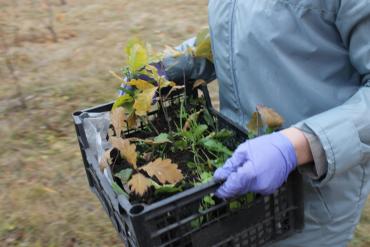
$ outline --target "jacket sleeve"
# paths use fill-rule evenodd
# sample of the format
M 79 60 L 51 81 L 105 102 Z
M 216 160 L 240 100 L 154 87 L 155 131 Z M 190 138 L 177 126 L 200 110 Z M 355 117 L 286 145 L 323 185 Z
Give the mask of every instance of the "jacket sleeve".
M 319 186 L 324 185 L 331 180 L 334 176 L 342 173 L 356 165 L 370 165 L 370 4 L 368 0 L 349 0 L 347 1 L 339 1 L 336 22 L 335 23 L 344 45 L 348 50 L 349 57 L 353 66 L 361 76 L 361 86 L 357 92 L 343 104 L 327 111 L 297 123 L 295 127 L 299 128 L 305 131 L 310 131 L 318 137 L 325 152 L 327 167 L 327 173 L 320 179 L 316 180 L 312 180 L 313 184 Z
M 165 57 L 162 62 L 165 68 L 168 79 L 178 84 L 182 84 L 189 81 L 194 81 L 198 79 L 202 79 L 208 82 L 216 79 L 216 75 L 215 71 L 214 64 L 207 59 L 203 58 L 195 57 L 189 54 L 176 57 Z M 178 46 L 176 49 L 185 53 L 188 47 L 194 47 L 196 44 L 196 38 L 192 38 L 187 40 Z

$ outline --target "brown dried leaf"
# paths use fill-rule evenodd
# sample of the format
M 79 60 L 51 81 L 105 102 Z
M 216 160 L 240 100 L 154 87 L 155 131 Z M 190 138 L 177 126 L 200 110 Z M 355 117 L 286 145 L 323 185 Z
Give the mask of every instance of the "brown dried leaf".
M 199 80 L 196 80 L 193 86 L 193 90 L 194 89 L 202 85 L 206 84 L 206 81 L 202 79 L 197 79 Z
M 136 128 L 137 124 L 137 116 L 134 114 L 130 114 L 127 119 L 127 124 L 129 129 L 131 129 Z
M 259 130 L 263 127 L 263 123 L 260 114 L 258 112 L 254 112 L 247 126 L 249 133 L 250 133 L 255 136 L 258 136 L 259 134 Z
M 162 184 L 169 183 L 176 183 L 182 180 L 183 178 L 182 172 L 178 168 L 177 164 L 173 163 L 170 159 L 161 160 L 163 159 L 159 158 L 152 162 L 151 162 L 144 166 L 139 169 L 146 171 L 147 172 L 149 176 L 153 177 L 154 175 Z
M 118 149 L 120 152 L 121 157 L 127 160 L 132 166 L 132 167 L 136 169 L 138 167 L 136 166 L 137 160 L 136 144 L 130 144 L 130 142 L 128 139 L 124 139 L 117 137 L 111 137 L 110 140 L 114 148 Z
M 137 194 L 141 196 L 143 196 L 148 189 L 152 184 L 150 180 L 143 175 L 144 174 L 138 173 L 134 175 L 133 175 L 128 183 L 130 190 Z
M 111 121 L 115 131 L 116 135 L 116 136 L 120 137 L 121 135 L 121 133 L 125 125 L 126 117 L 124 109 L 125 108 L 119 107 L 114 109 L 111 112 Z
M 99 163 L 99 167 L 102 172 L 103 172 L 105 168 L 110 167 L 108 166 L 112 163 L 111 154 L 112 148 L 108 150 L 106 150 L 106 151 L 103 155 Z
M 263 123 L 267 125 L 269 128 L 274 129 L 280 128 L 283 124 L 284 123 L 284 119 L 276 112 L 271 108 L 266 107 L 262 105 L 257 105 L 257 111 L 260 113 Z

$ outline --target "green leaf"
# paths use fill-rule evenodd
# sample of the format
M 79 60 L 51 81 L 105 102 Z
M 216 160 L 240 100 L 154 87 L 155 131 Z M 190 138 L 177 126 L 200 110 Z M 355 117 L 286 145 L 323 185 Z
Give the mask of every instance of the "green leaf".
M 213 117 L 208 110 L 205 110 L 204 113 L 203 117 L 207 125 L 212 127 L 212 129 L 216 129 L 215 121 Z
M 121 188 L 118 184 L 113 181 L 111 186 L 112 186 L 113 191 L 117 193 L 119 195 L 123 195 L 127 198 L 129 198 L 129 195 L 121 189 Z
M 133 102 L 133 98 L 128 94 L 123 94 L 125 95 L 121 96 L 118 98 L 116 100 L 112 107 L 112 111 L 113 110 L 119 107 L 123 106 L 128 103 L 132 103 Z
M 208 126 L 206 125 L 196 125 L 195 128 L 194 127 L 191 131 L 194 137 L 197 138 L 201 137 L 204 132 L 208 129 Z
M 209 195 L 207 197 L 206 195 L 203 199 L 204 206 L 205 208 L 209 208 L 215 205 L 215 202 L 213 198 Z
M 169 194 L 179 192 L 183 191 L 182 190 L 182 188 L 178 186 L 175 185 L 177 184 L 168 184 L 160 185 L 157 183 L 153 181 L 152 182 L 153 186 L 154 184 L 155 189 L 155 193 L 156 195 L 161 194 Z
M 223 165 L 225 162 L 227 158 L 227 156 L 223 156 L 225 157 L 219 157 L 218 159 L 214 160 L 211 161 L 212 167 L 213 165 L 216 169 L 222 166 L 223 166 Z
M 226 129 L 221 129 L 221 130 L 217 132 L 213 132 L 206 137 L 207 138 L 212 138 L 216 140 L 223 141 L 226 139 L 233 137 L 235 134 L 234 132 Z
M 122 182 L 124 184 L 126 184 L 129 180 L 132 174 L 133 170 L 130 168 L 126 168 L 128 169 L 124 169 L 120 171 L 121 172 L 115 174 L 114 176 L 118 177 Z
M 188 148 L 187 142 L 183 140 L 180 140 L 175 142 L 175 146 L 178 150 L 182 151 Z
M 232 210 L 240 209 L 242 205 L 241 204 L 238 200 L 234 200 L 229 203 L 229 208 Z
M 206 138 L 201 140 L 202 145 L 208 150 L 211 151 L 224 154 L 228 156 L 231 156 L 232 154 L 232 152 L 225 146 L 220 142 L 216 140 L 212 139 L 206 139 Z
M 169 139 L 169 135 L 166 133 L 162 133 L 160 134 L 154 138 L 154 143 L 159 144 L 167 143 L 171 143 L 171 141 Z
M 200 174 L 201 181 L 202 183 L 206 183 L 212 179 L 213 177 L 212 173 L 210 172 L 204 172 Z

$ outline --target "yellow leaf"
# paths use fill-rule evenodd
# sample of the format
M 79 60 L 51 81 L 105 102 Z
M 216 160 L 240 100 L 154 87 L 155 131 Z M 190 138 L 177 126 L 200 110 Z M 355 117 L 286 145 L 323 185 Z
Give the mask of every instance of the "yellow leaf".
M 129 53 L 128 62 L 129 69 L 130 69 L 132 73 L 134 73 L 138 71 L 142 68 L 147 64 L 148 64 L 148 55 L 146 50 L 142 45 L 138 44 L 134 44 L 131 48 Z
M 135 86 L 137 89 L 142 90 L 149 89 L 154 87 L 155 86 L 150 83 L 144 80 L 138 79 L 139 80 L 134 79 L 132 80 L 128 83 L 128 84 L 132 86 Z
M 145 66 L 145 70 L 142 71 L 142 72 L 150 77 L 156 81 L 159 81 L 161 79 L 158 73 L 158 69 L 154 66 L 149 64 Z
M 158 81 L 160 82 L 160 87 L 162 88 L 170 86 L 172 87 L 176 85 L 174 82 L 166 80 L 167 79 L 162 78 Z
M 145 45 L 143 41 L 136 37 L 131 39 L 127 42 L 126 48 L 125 46 L 125 54 L 126 52 L 127 56 L 130 56 L 131 55 L 131 51 L 132 47 L 136 44 L 138 44 L 144 47 Z
M 150 111 L 153 100 L 153 98 L 157 89 L 157 87 L 153 87 L 153 88 L 146 89 L 139 93 L 135 101 L 134 106 L 133 106 L 138 116 L 144 116 Z
M 267 125 L 269 128 L 274 129 L 280 128 L 283 124 L 284 123 L 284 119 L 276 112 L 271 108 L 266 107 L 262 105 L 257 105 L 257 111 L 260 113 L 263 123 Z
M 162 184 L 169 183 L 176 183 L 182 180 L 183 176 L 181 172 L 178 168 L 177 164 L 171 162 L 171 160 L 169 159 L 161 160 L 163 159 L 159 158 L 152 162 L 151 162 L 144 166 L 139 169 L 146 171 L 147 172 L 149 176 L 153 177 L 154 175 Z
M 128 183 L 130 190 L 137 194 L 141 196 L 143 196 L 148 189 L 152 184 L 150 180 L 140 173 L 136 173 L 138 174 L 133 175 Z
M 124 139 L 117 137 L 110 137 L 110 141 L 113 147 L 119 150 L 121 157 L 125 159 L 134 168 L 136 169 L 137 168 L 136 164 L 137 162 L 137 158 L 136 145 L 134 144 L 130 144 L 130 142 L 128 139 Z
M 121 135 L 121 133 L 125 125 L 126 117 L 124 109 L 121 107 L 120 107 L 113 109 L 111 112 L 111 121 L 115 131 L 116 135 L 116 136 L 120 137 Z
M 213 58 L 211 46 L 211 40 L 210 36 L 209 31 L 208 29 L 205 29 L 197 35 L 196 41 L 195 54 L 196 57 L 202 57 L 207 59 L 212 62 L 213 62 Z

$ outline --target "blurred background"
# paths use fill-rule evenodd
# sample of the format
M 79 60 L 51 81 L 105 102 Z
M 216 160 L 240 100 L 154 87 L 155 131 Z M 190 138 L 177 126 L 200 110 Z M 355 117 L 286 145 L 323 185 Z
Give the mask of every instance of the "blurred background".
M 110 74 L 110 70 L 120 73 L 120 69 L 125 65 L 124 47 L 129 38 L 138 37 L 151 44 L 159 51 L 166 45 L 174 46 L 191 37 L 207 25 L 207 0 L 112 0 L 108 1 L 90 0 L 0 0 L 0 139 L 3 144 L 0 150 L 0 246 L 122 246 L 109 219 L 105 214 L 97 198 L 89 190 L 71 118 L 72 111 L 114 100 L 120 82 Z M 356 247 L 370 246 L 370 206 L 365 209 L 351 246 Z M 212 92 L 217 93 L 216 86 Z

